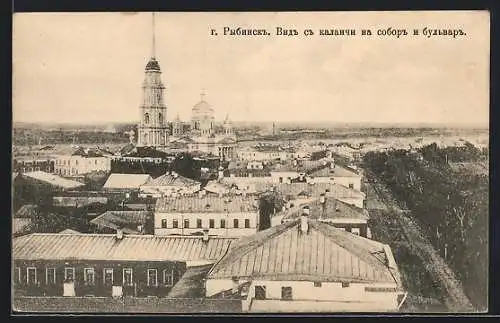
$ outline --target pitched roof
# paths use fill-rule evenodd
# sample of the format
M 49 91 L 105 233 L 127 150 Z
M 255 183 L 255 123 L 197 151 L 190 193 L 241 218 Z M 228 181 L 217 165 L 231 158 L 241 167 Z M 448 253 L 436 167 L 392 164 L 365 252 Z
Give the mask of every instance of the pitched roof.
M 231 213 L 240 212 L 254 212 L 258 210 L 257 200 L 253 197 L 234 196 L 222 198 L 210 196 L 199 197 L 195 196 L 183 196 L 175 198 L 168 197 L 166 198 L 159 198 L 156 203 L 155 212 L 167 212 L 176 213 L 180 212 L 187 213 L 196 213 L 200 212 L 207 213 L 222 213 L 227 212 Z
M 148 180 L 143 186 L 179 186 L 181 187 L 195 185 L 200 183 L 192 179 L 184 177 L 178 174 L 168 173 L 157 177 L 158 178 Z
M 15 216 L 17 218 L 30 218 L 35 215 L 38 214 L 38 206 L 33 204 L 28 204 L 24 205 L 16 211 Z
M 97 225 L 117 230 L 118 229 L 122 229 L 124 233 L 131 234 L 138 234 L 142 233 L 138 229 L 138 225 L 144 226 L 148 217 L 152 215 L 149 211 L 108 211 L 91 220 L 90 222 Z
M 284 212 L 284 219 L 291 220 L 300 217 L 302 211 L 302 207 L 306 205 L 309 206 L 311 219 L 325 220 L 338 219 L 347 219 L 368 220 L 368 215 L 366 210 L 333 198 L 326 197 L 324 205 L 321 203 L 319 198 L 309 203 L 305 203 L 299 208 L 294 208 Z
M 346 168 L 341 166 L 335 165 L 335 167 L 333 168 L 326 167 L 315 171 L 310 173 L 309 175 L 315 177 L 360 177 L 360 176 L 355 170 Z
M 81 187 L 85 185 L 85 184 L 75 181 L 67 179 L 57 175 L 41 171 L 35 171 L 31 172 L 23 173 L 22 176 L 42 182 L 49 184 L 49 185 L 65 189 L 71 189 Z
M 31 218 L 14 218 L 12 224 L 12 233 L 15 234 L 20 233 L 29 228 L 30 224 L 32 223 Z
M 105 189 L 139 189 L 143 185 L 149 180 L 151 179 L 151 176 L 147 174 L 126 174 L 112 173 L 108 178 L 106 182 L 103 187 Z
M 275 280 L 350 282 L 365 282 L 396 283 L 401 287 L 401 282 L 396 264 L 388 246 L 378 242 L 355 235 L 336 228 L 330 225 L 312 220 L 308 220 L 309 228 L 307 233 L 301 233 L 300 228 L 300 220 L 296 220 L 262 231 L 252 236 L 241 238 L 221 260 L 216 263 L 207 276 L 208 279 L 229 279 L 233 277 L 254 279 Z
M 348 188 L 338 184 L 330 183 L 289 183 L 291 184 L 283 183 L 277 183 L 271 184 L 263 183 L 256 185 L 257 190 L 261 191 L 264 190 L 268 190 L 272 187 L 276 191 L 283 195 L 292 197 L 303 196 L 316 196 L 319 198 L 320 194 L 325 193 L 327 189 L 329 191 L 326 195 L 338 198 L 346 198 L 365 197 L 363 192 Z
M 205 243 L 201 237 L 191 236 L 165 236 L 143 235 L 124 235 L 122 239 L 117 239 L 115 234 L 72 234 L 50 233 L 35 233 L 13 239 L 13 258 L 21 260 L 96 260 L 119 261 L 216 261 L 224 254 L 236 238 L 222 237 L 212 237 Z

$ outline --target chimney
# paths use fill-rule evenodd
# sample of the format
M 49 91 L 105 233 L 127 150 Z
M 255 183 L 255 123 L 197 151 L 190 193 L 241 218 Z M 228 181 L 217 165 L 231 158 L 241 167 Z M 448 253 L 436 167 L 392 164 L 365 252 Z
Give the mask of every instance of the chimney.
M 203 232 L 203 241 L 206 242 L 209 240 L 209 231 L 208 229 L 204 229 Z
M 123 230 L 121 229 L 117 229 L 116 234 L 116 239 L 118 240 L 122 240 L 123 238 Z
M 310 211 L 309 206 L 304 206 L 302 209 L 302 213 L 300 219 L 300 231 L 305 234 L 308 232 L 308 220 Z

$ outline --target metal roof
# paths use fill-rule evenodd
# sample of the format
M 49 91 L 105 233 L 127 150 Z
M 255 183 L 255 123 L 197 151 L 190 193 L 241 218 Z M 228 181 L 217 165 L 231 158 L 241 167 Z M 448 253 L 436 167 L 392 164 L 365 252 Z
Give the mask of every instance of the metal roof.
M 101 196 L 53 196 L 53 206 L 60 207 L 81 207 L 97 203 L 106 205 L 108 202 L 108 198 Z
M 123 235 L 123 239 L 117 239 L 116 235 L 98 234 L 85 234 L 35 233 L 13 239 L 13 258 L 17 260 L 75 260 L 130 261 L 213 261 L 217 260 L 225 253 L 236 238 L 222 237 L 210 237 L 208 241 L 204 242 L 201 236 L 164 236 L 142 235 Z
M 294 281 L 311 281 L 396 283 L 401 286 L 399 272 L 390 249 L 387 245 L 355 235 L 336 228 L 330 225 L 312 220 L 308 221 L 309 230 L 305 233 L 300 232 L 300 220 L 296 220 L 260 232 L 252 236 L 241 238 L 221 260 L 215 264 L 207 276 L 208 279 L 232 279 L 232 278 Z
M 145 211 L 108 211 L 91 220 L 90 222 L 97 225 L 117 230 L 118 229 L 122 229 L 124 233 L 135 234 L 139 234 L 138 226 L 140 225 L 144 226 L 148 217 L 152 215 L 151 212 Z
M 151 176 L 147 174 L 126 174 L 112 173 L 108 178 L 106 182 L 103 187 L 105 189 L 138 189 L 148 181 L 151 179 Z
M 211 196 L 183 196 L 175 198 L 159 198 L 156 203 L 155 212 L 176 213 L 223 213 L 227 212 L 231 213 L 244 212 L 254 212 L 258 210 L 258 201 L 255 197 L 247 196 L 232 196 L 223 198 Z
M 348 169 L 337 165 L 336 164 L 334 168 L 332 168 L 326 167 L 310 173 L 309 175 L 315 177 L 362 177 L 357 172 L 351 169 Z
M 192 179 L 182 176 L 178 174 L 171 173 L 167 173 L 154 179 L 151 179 L 142 186 L 179 186 L 181 187 L 195 185 L 200 184 L 200 182 L 198 182 Z
M 57 175 L 41 171 L 36 171 L 32 172 L 23 173 L 22 176 L 23 176 L 43 182 L 49 184 L 53 186 L 60 187 L 64 189 L 71 189 L 84 186 L 84 184 L 79 182 L 67 179 Z
M 302 207 L 308 206 L 310 211 L 310 218 L 322 220 L 331 219 L 338 219 L 342 218 L 347 219 L 368 220 L 368 213 L 363 209 L 349 204 L 334 198 L 330 198 L 326 197 L 324 205 L 320 202 L 319 198 L 310 203 L 303 204 L 300 208 L 296 208 L 285 211 L 284 219 L 288 219 L 289 220 L 301 217 Z
M 331 196 L 337 198 L 351 198 L 364 197 L 365 195 L 363 192 L 348 188 L 338 184 L 332 183 L 289 183 L 291 184 L 283 183 L 274 184 L 270 185 L 264 183 L 260 185 L 268 188 L 273 187 L 275 192 L 276 191 L 286 196 L 315 196 L 319 197 L 321 194 L 326 192 L 326 196 Z M 265 188 L 261 187 L 257 187 L 257 190 L 261 191 Z M 325 191 L 329 190 L 329 192 Z

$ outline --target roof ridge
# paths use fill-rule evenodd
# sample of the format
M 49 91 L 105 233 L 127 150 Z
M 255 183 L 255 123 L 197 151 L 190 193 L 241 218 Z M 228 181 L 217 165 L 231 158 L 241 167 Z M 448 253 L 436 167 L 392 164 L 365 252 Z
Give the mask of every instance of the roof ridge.
M 297 225 L 299 221 L 297 220 L 292 221 L 261 231 L 256 234 L 252 236 L 244 237 L 240 238 L 236 243 L 236 245 L 231 248 L 221 258 L 213 267 L 207 275 L 207 277 L 213 273 L 217 273 L 217 266 L 225 264 L 226 256 L 233 254 L 238 254 L 238 257 L 241 257 L 256 249 L 271 239 L 286 232 L 289 229 Z M 267 234 L 264 234 L 255 241 L 256 237 L 259 233 L 265 233 Z M 269 230 L 271 232 L 265 232 Z

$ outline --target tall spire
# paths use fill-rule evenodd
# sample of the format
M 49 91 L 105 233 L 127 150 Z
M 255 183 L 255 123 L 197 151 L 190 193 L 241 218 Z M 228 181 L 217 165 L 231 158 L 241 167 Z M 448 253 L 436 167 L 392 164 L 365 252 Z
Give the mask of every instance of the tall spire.
M 152 16 L 152 49 L 151 58 L 156 58 L 156 50 L 155 45 L 156 47 L 155 36 L 155 14 L 153 11 Z

